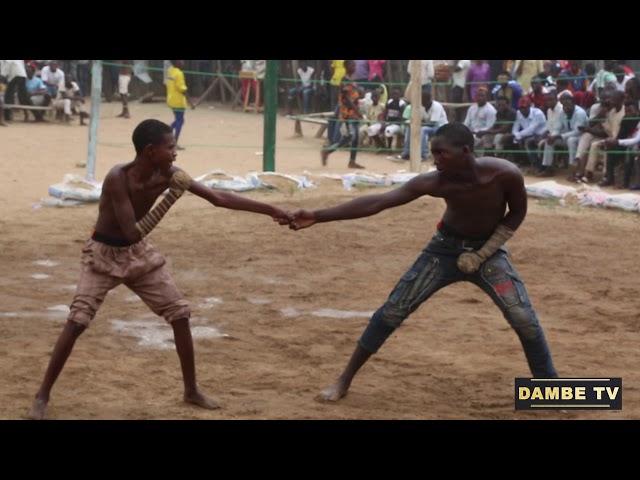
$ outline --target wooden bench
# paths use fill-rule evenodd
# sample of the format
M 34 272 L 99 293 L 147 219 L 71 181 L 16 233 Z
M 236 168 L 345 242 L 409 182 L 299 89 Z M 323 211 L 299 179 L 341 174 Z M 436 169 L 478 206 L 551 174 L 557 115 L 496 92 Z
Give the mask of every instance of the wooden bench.
M 23 105 L 17 104 L 6 104 L 2 107 L 6 109 L 19 110 L 28 110 L 43 111 L 50 114 L 54 112 L 54 108 L 52 102 L 50 105 L 46 106 Z M 25 122 L 28 118 L 25 111 Z
M 330 112 L 325 112 L 293 116 L 288 116 L 286 117 L 295 120 L 294 130 L 294 134 L 301 137 L 303 136 L 302 127 L 302 123 L 308 123 L 315 124 L 320 126 L 315 135 L 315 138 L 321 138 L 328 127 L 328 123 L 330 118 L 334 117 L 335 113 L 332 111 Z

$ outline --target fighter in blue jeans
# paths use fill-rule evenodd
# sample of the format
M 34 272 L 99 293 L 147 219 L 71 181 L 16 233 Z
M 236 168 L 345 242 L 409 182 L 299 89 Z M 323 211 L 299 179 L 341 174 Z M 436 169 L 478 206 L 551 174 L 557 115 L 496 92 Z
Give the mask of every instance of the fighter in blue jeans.
M 424 195 L 443 198 L 448 206 L 436 233 L 411 268 L 403 275 L 384 304 L 373 315 L 345 369 L 334 384 L 321 392 L 319 400 L 336 401 L 345 396 L 356 373 L 405 319 L 439 289 L 459 281 L 468 281 L 477 285 L 491 297 L 519 337 L 532 374 L 538 378 L 557 378 L 543 330 L 529 299 L 526 289 L 504 246 L 524 220 L 527 209 L 527 198 L 522 175 L 518 168 L 506 160 L 489 157 L 475 158 L 474 153 L 474 137 L 467 127 L 458 122 L 439 127 L 432 141 L 432 151 L 437 171 L 419 175 L 399 188 L 386 193 L 361 197 L 335 207 L 316 211 L 299 210 L 294 213 L 290 228 L 297 230 L 309 227 L 316 223 L 359 218 L 373 215 L 389 208 L 405 204 Z

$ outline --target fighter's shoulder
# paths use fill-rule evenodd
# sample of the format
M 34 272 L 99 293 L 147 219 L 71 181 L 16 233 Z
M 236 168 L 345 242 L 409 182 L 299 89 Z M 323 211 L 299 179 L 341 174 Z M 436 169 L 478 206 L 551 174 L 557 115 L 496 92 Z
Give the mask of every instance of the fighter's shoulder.
M 105 177 L 103 183 L 103 191 L 112 189 L 115 185 L 124 185 L 126 181 L 126 168 L 127 164 L 117 164 L 111 168 Z
M 523 178 L 522 172 L 520 170 L 515 164 L 504 159 L 495 157 L 483 157 L 476 159 L 481 167 L 494 173 L 496 178 L 512 179 Z

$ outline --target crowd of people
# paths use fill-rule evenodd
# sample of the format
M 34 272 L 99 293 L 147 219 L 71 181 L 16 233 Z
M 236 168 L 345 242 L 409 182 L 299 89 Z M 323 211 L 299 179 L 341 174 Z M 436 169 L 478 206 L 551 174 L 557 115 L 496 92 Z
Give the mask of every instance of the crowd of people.
M 421 159 L 426 161 L 429 150 L 429 139 L 439 127 L 451 121 L 460 121 L 474 133 L 476 154 L 505 157 L 529 172 L 542 177 L 553 177 L 559 167 L 573 170 L 567 179 L 574 182 L 595 183 L 598 171 L 602 173 L 599 185 L 639 190 L 640 169 L 638 147 L 640 143 L 639 115 L 640 101 L 640 81 L 625 61 L 606 60 L 598 72 L 591 63 L 584 66 L 577 60 L 557 61 L 525 60 L 505 61 L 503 69 L 492 82 L 489 63 L 483 60 L 458 60 L 449 62 L 421 60 Z M 367 144 L 381 152 L 389 151 L 396 138 L 396 149 L 403 151 L 396 158 L 403 162 L 410 158 L 411 80 L 403 95 L 400 88 L 392 88 L 388 99 L 388 88 L 384 82 L 384 60 L 333 60 L 331 86 L 336 89 L 330 98 L 335 101 L 334 116 L 329 122 L 328 139 L 321 156 L 325 165 L 330 154 L 341 147 L 350 147 L 349 168 L 364 168 L 355 161 L 358 152 Z M 289 98 L 299 91 L 292 87 Z M 473 101 L 470 105 L 462 103 L 466 98 Z

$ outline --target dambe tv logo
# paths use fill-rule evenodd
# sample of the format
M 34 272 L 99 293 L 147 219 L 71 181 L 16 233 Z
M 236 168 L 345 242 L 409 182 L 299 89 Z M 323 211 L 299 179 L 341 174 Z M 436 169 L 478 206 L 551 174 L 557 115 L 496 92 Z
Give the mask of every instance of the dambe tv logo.
M 622 410 L 622 378 L 582 378 L 542 379 L 515 378 L 515 410 L 555 409 L 616 410 Z

